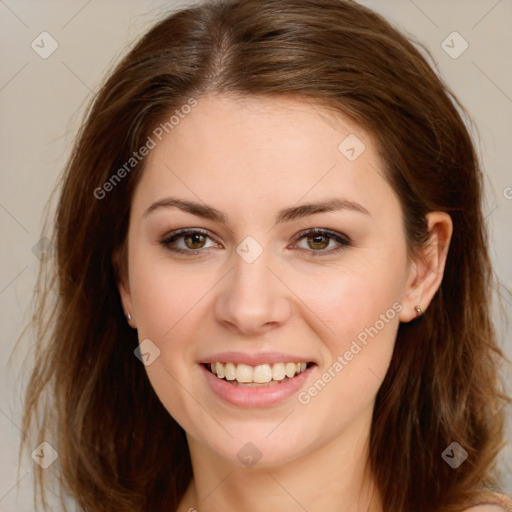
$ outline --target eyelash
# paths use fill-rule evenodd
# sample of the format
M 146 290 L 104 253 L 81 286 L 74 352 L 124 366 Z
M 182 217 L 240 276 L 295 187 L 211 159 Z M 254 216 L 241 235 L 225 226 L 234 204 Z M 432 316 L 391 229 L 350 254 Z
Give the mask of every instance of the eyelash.
M 352 245 L 351 240 L 346 236 L 331 230 L 323 229 L 310 229 L 299 234 L 298 241 L 310 235 L 321 236 L 334 240 L 340 244 L 339 247 L 327 251 L 323 250 L 313 251 L 315 250 L 300 249 L 310 253 L 314 257 L 318 257 L 336 254 L 345 248 Z M 165 237 L 159 242 L 162 246 L 171 251 L 178 254 L 185 254 L 189 256 L 193 256 L 204 251 L 204 249 L 188 249 L 188 250 L 171 247 L 170 246 L 173 242 L 188 235 L 202 235 L 208 238 L 211 238 L 207 231 L 199 229 L 183 229 L 171 233 Z

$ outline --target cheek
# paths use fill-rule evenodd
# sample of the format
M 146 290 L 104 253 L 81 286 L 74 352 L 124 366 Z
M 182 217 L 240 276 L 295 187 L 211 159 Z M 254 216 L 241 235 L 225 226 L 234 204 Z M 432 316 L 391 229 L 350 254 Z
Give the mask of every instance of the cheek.
M 364 342 L 364 333 L 374 325 L 388 337 L 389 324 L 398 324 L 398 315 L 404 284 L 404 266 L 399 262 L 395 262 L 391 268 L 384 259 L 377 264 L 360 260 L 357 265 L 344 267 L 338 271 L 330 271 L 321 279 L 315 279 L 313 287 L 311 282 L 296 283 L 294 289 L 304 302 L 317 316 L 323 326 L 322 331 L 332 342 L 333 347 L 338 353 L 345 347 L 347 340 L 355 339 L 361 333 L 360 339 Z
M 176 339 L 175 332 L 178 328 L 187 323 L 188 318 L 194 315 L 194 311 L 200 304 L 201 297 L 214 285 L 213 276 L 187 270 L 184 265 L 179 265 L 168 260 L 165 255 L 156 258 L 152 255 L 141 251 L 133 256 L 130 271 L 130 287 L 135 310 L 137 315 L 137 328 L 139 332 L 139 337 L 154 337 L 157 343 L 172 338 Z
M 400 302 L 396 299 L 400 296 L 396 284 L 389 283 L 389 278 L 382 274 L 372 275 L 350 275 L 332 282 L 329 287 L 324 287 L 321 295 L 311 294 L 304 297 L 304 301 L 317 313 L 322 322 L 317 321 L 322 333 L 323 351 L 322 365 L 315 378 L 298 396 L 300 406 L 309 417 L 323 418 L 327 414 L 322 423 L 330 425 L 323 435 L 327 436 L 334 435 L 351 423 L 367 408 L 371 407 L 388 369 L 393 352 L 399 322 Z
M 201 417 L 206 425 L 211 419 L 209 415 L 201 416 L 204 412 L 188 394 L 193 392 L 193 387 L 197 377 L 191 370 L 195 371 L 194 345 L 190 343 L 192 333 L 201 320 L 200 309 L 202 305 L 201 299 L 214 283 L 212 277 L 204 279 L 197 273 L 184 272 L 177 266 L 163 260 L 158 261 L 134 257 L 130 284 L 135 309 L 137 313 L 137 327 L 139 343 L 148 338 L 157 348 L 157 357 L 145 368 L 154 391 L 171 416 L 188 432 L 197 432 L 196 418 Z
M 339 399 L 356 407 L 360 398 L 373 398 L 386 374 L 392 355 L 399 323 L 399 314 L 402 309 L 401 300 L 405 283 L 407 259 L 405 249 L 396 253 L 372 250 L 345 265 L 337 271 L 330 271 L 323 279 L 315 280 L 315 286 L 296 283 L 295 289 L 308 308 L 316 314 L 314 322 L 318 326 L 317 333 L 322 340 L 324 349 L 321 373 L 325 373 L 325 381 L 334 394 L 324 393 L 325 400 Z

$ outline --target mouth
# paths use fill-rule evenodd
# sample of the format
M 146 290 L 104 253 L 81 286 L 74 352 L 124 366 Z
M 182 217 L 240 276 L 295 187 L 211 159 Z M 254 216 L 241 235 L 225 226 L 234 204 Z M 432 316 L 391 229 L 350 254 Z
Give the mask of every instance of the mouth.
M 232 362 L 215 362 L 211 363 L 203 363 L 204 367 L 217 378 L 237 387 L 267 387 L 280 385 L 295 378 L 310 368 L 317 365 L 313 362 L 279 362 L 271 364 L 261 364 L 254 366 L 243 364 L 236 364 Z

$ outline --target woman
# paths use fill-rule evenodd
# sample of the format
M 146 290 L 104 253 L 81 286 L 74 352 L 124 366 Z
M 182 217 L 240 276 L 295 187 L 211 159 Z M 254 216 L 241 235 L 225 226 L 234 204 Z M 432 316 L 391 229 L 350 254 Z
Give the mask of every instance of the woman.
M 37 434 L 28 446 L 47 441 L 59 453 L 58 482 L 86 511 L 212 511 L 216 510 L 403 511 L 512 510 L 511 501 L 497 490 L 493 463 L 502 445 L 504 393 L 496 371 L 503 357 L 490 318 L 492 272 L 481 208 L 482 176 L 470 137 L 456 107 L 457 101 L 413 45 L 377 14 L 353 2 L 338 0 L 241 0 L 205 4 L 170 15 L 148 32 L 109 77 L 89 110 L 65 174 L 56 219 L 56 310 L 40 304 L 38 359 L 27 392 L 24 430 L 33 429 L 36 410 L 42 413 Z

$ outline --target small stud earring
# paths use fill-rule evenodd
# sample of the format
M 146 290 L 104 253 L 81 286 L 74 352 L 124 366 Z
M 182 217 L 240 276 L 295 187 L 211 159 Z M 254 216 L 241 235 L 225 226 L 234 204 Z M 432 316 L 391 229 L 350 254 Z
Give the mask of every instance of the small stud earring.
M 416 305 L 415 308 L 417 315 L 417 317 L 420 317 L 423 313 L 423 312 L 420 305 Z
M 130 313 L 127 311 L 126 316 L 127 314 L 128 321 L 131 321 L 132 318 Z M 122 297 L 121 298 L 122 302 L 125 309 L 127 310 L 125 302 L 124 301 Z

